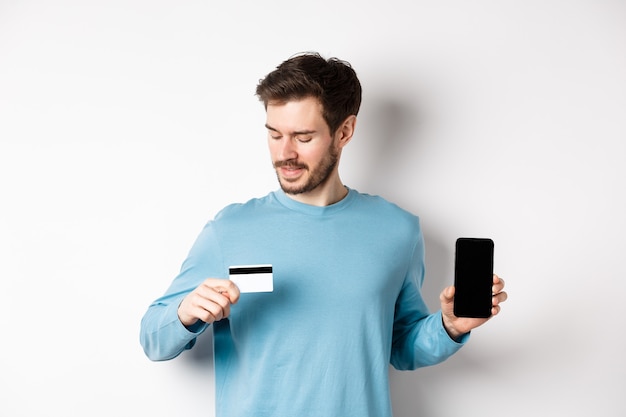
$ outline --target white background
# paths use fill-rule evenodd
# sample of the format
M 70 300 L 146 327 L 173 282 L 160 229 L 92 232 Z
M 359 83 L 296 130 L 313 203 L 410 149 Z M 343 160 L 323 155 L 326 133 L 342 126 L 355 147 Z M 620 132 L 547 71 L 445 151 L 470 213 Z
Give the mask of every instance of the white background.
M 505 278 L 510 296 L 500 316 L 474 332 L 469 344 L 444 364 L 412 372 L 391 371 L 395 416 L 622 416 L 626 413 L 624 335 L 626 269 L 624 262 L 626 151 L 626 3 L 617 0 L 473 1 L 232 1 L 0 1 L 0 364 L 0 416 L 130 416 L 213 415 L 211 340 L 204 335 L 195 349 L 170 362 L 150 363 L 139 346 L 139 322 L 149 303 L 167 288 L 204 223 L 226 204 L 259 196 L 277 187 L 265 145 L 264 110 L 253 94 L 257 81 L 293 53 L 311 49 L 352 62 L 365 88 L 356 136 L 345 151 L 341 174 L 346 185 L 393 200 L 421 217 L 427 243 L 427 301 L 434 310 L 440 289 L 452 282 L 453 243 L 458 236 L 487 236 L 496 242 L 496 272 Z

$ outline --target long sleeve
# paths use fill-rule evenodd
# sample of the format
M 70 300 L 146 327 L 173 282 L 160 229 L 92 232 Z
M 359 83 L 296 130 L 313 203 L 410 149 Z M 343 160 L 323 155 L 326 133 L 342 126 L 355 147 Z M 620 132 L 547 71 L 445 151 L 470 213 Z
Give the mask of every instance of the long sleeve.
M 213 223 L 209 222 L 203 229 L 196 240 L 183 264 L 179 273 L 163 296 L 155 300 L 148 308 L 141 321 L 140 332 L 140 342 L 148 358 L 155 361 L 168 360 L 177 356 L 183 351 L 192 347 L 196 339 L 208 326 L 204 323 L 200 322 L 191 329 L 187 329 L 178 318 L 177 309 L 184 297 L 206 279 L 210 277 L 223 278 L 223 269 L 219 246 L 214 236 Z
M 421 367 L 434 365 L 445 360 L 459 350 L 467 340 L 467 334 L 459 343 L 450 338 L 443 325 L 441 311 L 430 313 L 421 295 L 421 289 L 424 278 L 424 243 L 421 231 L 418 227 L 418 236 L 410 263 L 401 292 L 396 303 L 396 310 L 394 324 L 392 345 L 391 364 L 398 370 L 411 370 Z

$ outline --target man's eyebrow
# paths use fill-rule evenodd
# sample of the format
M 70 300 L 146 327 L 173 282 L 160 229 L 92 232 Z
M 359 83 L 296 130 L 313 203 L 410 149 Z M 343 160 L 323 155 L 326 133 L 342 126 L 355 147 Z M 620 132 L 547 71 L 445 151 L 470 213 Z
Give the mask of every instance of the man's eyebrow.
M 292 135 L 302 135 L 313 134 L 317 132 L 314 130 L 308 130 L 304 129 L 306 130 L 300 130 L 291 132 Z M 265 126 L 267 129 L 277 133 L 282 133 L 275 128 L 267 124 L 265 124 Z
M 277 129 L 274 128 L 267 124 L 265 124 L 265 127 L 269 130 L 279 133 Z

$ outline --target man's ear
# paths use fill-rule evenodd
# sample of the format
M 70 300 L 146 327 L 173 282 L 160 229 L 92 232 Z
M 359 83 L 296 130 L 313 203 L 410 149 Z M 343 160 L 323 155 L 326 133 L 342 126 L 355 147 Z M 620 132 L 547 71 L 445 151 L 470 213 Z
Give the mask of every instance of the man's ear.
M 337 131 L 336 135 L 338 146 L 342 149 L 352 138 L 355 130 L 357 117 L 354 115 L 352 115 L 347 117 L 345 121 L 342 124 Z

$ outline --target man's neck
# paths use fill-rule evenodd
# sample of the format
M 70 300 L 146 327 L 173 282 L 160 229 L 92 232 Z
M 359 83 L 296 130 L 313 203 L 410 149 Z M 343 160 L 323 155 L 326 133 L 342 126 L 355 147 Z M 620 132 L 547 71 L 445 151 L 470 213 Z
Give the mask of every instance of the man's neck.
M 301 203 L 321 207 L 329 206 L 338 202 L 345 198 L 348 193 L 348 190 L 338 178 L 331 183 L 318 186 L 317 188 L 308 192 L 299 194 L 285 194 L 290 198 Z

